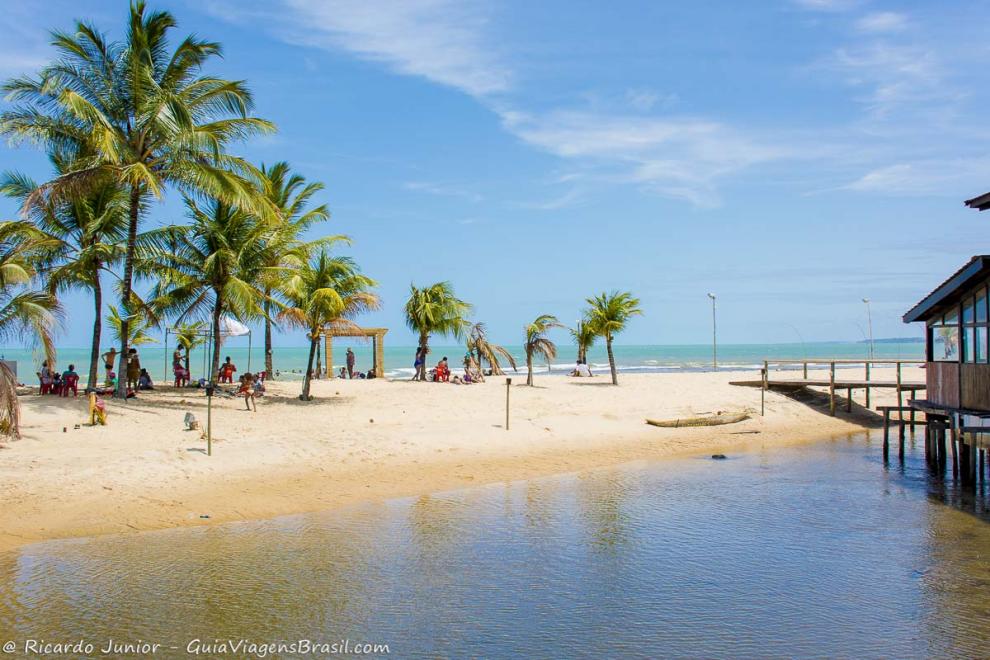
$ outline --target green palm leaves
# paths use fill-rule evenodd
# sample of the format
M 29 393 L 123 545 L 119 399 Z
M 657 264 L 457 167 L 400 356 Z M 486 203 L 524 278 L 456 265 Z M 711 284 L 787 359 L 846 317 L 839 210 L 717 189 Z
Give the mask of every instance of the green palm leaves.
M 310 341 L 310 350 L 301 396 L 301 400 L 310 400 L 310 384 L 314 358 L 322 330 L 329 327 L 353 327 L 351 319 L 361 313 L 377 309 L 380 305 L 380 298 L 370 290 L 377 285 L 375 281 L 361 274 L 355 263 L 349 258 L 331 256 L 326 249 L 322 249 L 313 259 L 295 272 L 288 281 L 283 291 L 288 303 L 279 316 L 291 325 L 307 330 Z
M 411 285 L 409 298 L 405 307 L 406 325 L 419 335 L 419 351 L 425 355 L 413 380 L 426 381 L 425 357 L 431 335 L 450 336 L 459 339 L 463 338 L 470 324 L 467 318 L 472 306 L 455 296 L 451 282 L 440 282 L 421 288 Z
M 640 301 L 629 292 L 622 292 L 614 291 L 608 292 L 586 299 L 589 306 L 586 312 L 586 322 L 594 334 L 601 336 L 605 339 L 613 384 L 618 384 L 616 367 L 613 353 L 612 344 L 615 335 L 621 333 L 626 327 L 631 317 L 641 315 L 642 311 L 639 306 Z
M 548 314 L 542 314 L 524 328 L 525 332 L 525 341 L 524 345 L 527 361 L 527 385 L 533 386 L 533 358 L 541 358 L 549 364 L 556 356 L 557 352 L 556 344 L 548 338 L 547 334 L 551 329 L 564 327 L 555 316 Z

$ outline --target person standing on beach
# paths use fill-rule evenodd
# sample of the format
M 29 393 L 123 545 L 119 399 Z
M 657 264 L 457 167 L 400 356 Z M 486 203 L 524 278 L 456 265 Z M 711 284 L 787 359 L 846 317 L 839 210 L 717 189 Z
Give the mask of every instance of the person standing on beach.
M 346 354 L 346 362 L 347 374 L 349 379 L 353 379 L 353 376 L 355 364 L 355 355 L 350 347 L 348 348 Z
M 141 370 L 140 362 L 138 352 L 135 348 L 130 348 L 128 352 L 126 375 L 126 382 L 127 388 L 136 392 L 138 389 Z
M 111 380 L 109 374 L 113 371 L 117 354 L 117 349 L 113 347 L 101 356 L 104 362 L 105 368 L 107 375 L 107 381 Z

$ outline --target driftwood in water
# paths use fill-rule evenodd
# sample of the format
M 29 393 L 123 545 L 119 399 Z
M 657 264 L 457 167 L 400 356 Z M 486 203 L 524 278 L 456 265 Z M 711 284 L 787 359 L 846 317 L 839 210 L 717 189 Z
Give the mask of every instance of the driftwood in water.
M 739 413 L 735 413 L 711 415 L 664 420 L 647 419 L 646 423 L 654 426 L 668 428 L 694 427 L 715 426 L 735 423 L 743 421 L 750 417 L 749 412 L 743 412 Z

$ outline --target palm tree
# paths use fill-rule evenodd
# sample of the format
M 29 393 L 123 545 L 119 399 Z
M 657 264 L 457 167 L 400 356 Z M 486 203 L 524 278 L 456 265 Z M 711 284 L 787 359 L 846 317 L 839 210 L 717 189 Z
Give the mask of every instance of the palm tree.
M 54 332 L 62 313 L 58 302 L 50 292 L 32 290 L 30 286 L 37 273 L 32 264 L 37 250 L 46 251 L 52 246 L 40 236 L 29 223 L 19 222 L 0 222 L 0 342 L 8 342 L 28 338 L 41 344 L 49 364 L 55 364 Z M 0 363 L 0 434 L 19 438 L 19 405 L 17 395 L 17 379 L 11 370 Z
M 192 350 L 206 343 L 205 322 L 201 321 L 197 321 L 192 323 L 186 323 L 178 324 L 175 328 L 176 337 L 178 345 L 182 347 L 184 351 L 184 366 L 188 375 L 190 368 L 190 354 Z
M 604 292 L 598 296 L 585 300 L 590 306 L 586 313 L 587 322 L 593 332 L 605 338 L 613 385 L 618 385 L 616 366 L 613 353 L 612 344 L 615 335 L 623 331 L 632 316 L 641 315 L 642 311 L 639 306 L 640 301 L 629 292 Z
M 307 242 L 302 240 L 302 234 L 315 224 L 328 220 L 330 214 L 325 204 L 306 209 L 314 195 L 324 189 L 323 183 L 307 182 L 303 176 L 293 173 L 286 162 L 279 162 L 268 168 L 262 164 L 257 184 L 279 217 L 271 224 L 273 229 L 265 248 L 265 264 L 273 269 L 282 266 L 297 267 L 306 263 L 318 247 L 328 247 L 336 242 L 346 240 L 341 236 L 330 236 Z M 272 320 L 278 311 L 273 296 L 279 291 L 282 278 L 272 269 L 267 277 L 263 277 L 262 287 L 265 302 L 264 335 L 265 369 L 269 378 L 273 378 L 274 370 L 272 348 Z
M 168 39 L 177 22 L 168 12 L 148 12 L 143 0 L 131 2 L 125 40 L 112 43 L 90 23 L 78 22 L 74 33 L 52 33 L 57 59 L 36 76 L 9 80 L 2 88 L 15 106 L 0 116 L 0 132 L 16 140 L 33 140 L 48 150 L 58 150 L 67 143 L 86 144 L 91 156 L 74 164 L 74 169 L 41 186 L 27 201 L 27 205 L 41 204 L 44 198 L 64 199 L 109 179 L 124 188 L 128 197 L 128 222 L 120 301 L 122 322 L 121 373 L 125 370 L 127 327 L 136 311 L 131 309 L 135 253 L 139 225 L 151 197 L 159 197 L 166 186 L 175 186 L 188 193 L 204 194 L 232 203 L 266 209 L 243 174 L 255 172 L 245 161 L 224 153 L 229 144 L 252 134 L 274 130 L 272 123 L 248 116 L 253 98 L 243 82 L 200 75 L 204 64 L 221 54 L 221 45 L 188 35 L 172 50 Z M 120 379 L 117 396 L 126 396 L 124 379 Z
M 144 233 L 139 240 L 139 273 L 157 275 L 158 279 L 152 294 L 152 306 L 156 309 L 177 311 L 179 323 L 191 318 L 210 318 L 212 332 L 213 357 L 209 379 L 216 377 L 220 365 L 221 317 L 226 314 L 243 321 L 264 316 L 263 304 L 266 299 L 259 283 L 267 271 L 286 271 L 266 266 L 264 248 L 271 229 L 250 214 L 216 199 L 210 199 L 202 203 L 186 196 L 185 202 L 192 224 L 185 226 L 170 226 Z
M 47 281 L 47 288 L 54 296 L 73 287 L 91 290 L 95 310 L 87 388 L 94 388 L 97 384 L 103 313 L 103 293 L 101 275 L 109 271 L 122 256 L 122 242 L 126 235 L 127 223 L 126 197 L 118 186 L 109 181 L 105 181 L 63 203 L 46 202 L 27 207 L 28 215 L 41 235 L 49 244 L 40 268 Z M 0 194 L 19 200 L 22 204 L 39 190 L 39 185 L 26 176 L 7 172 L 0 181 Z M 51 158 L 57 175 L 70 171 L 71 163 L 66 157 L 52 153 Z
M 531 323 L 525 326 L 525 338 L 524 347 L 526 355 L 528 373 L 527 378 L 527 386 L 533 386 L 533 356 L 542 358 L 549 364 L 556 356 L 557 349 L 555 343 L 546 336 L 551 329 L 564 327 L 554 315 L 544 314 L 539 316 Z
M 491 343 L 487 338 L 487 329 L 484 323 L 479 322 L 472 325 L 468 333 L 467 342 L 467 350 L 469 354 L 475 354 L 479 370 L 483 365 L 482 359 L 487 360 L 491 367 L 493 375 L 504 375 L 504 371 L 501 367 L 500 358 L 506 360 L 513 369 L 517 371 L 517 366 L 514 356 L 502 346 Z
M 597 336 L 587 319 L 580 320 L 575 328 L 570 329 L 570 334 L 577 347 L 577 360 L 581 363 L 587 363 L 587 352 L 592 347 Z
M 310 342 L 310 347 L 300 400 L 311 401 L 310 386 L 314 360 L 322 332 L 327 327 L 351 328 L 355 326 L 350 319 L 363 312 L 376 309 L 381 305 L 378 296 L 370 291 L 376 285 L 375 281 L 361 274 L 353 260 L 343 257 L 332 257 L 323 249 L 310 262 L 295 272 L 285 287 L 285 295 L 290 303 L 279 315 L 292 325 L 305 329 Z
M 126 324 L 127 342 L 130 347 L 156 343 L 156 339 L 147 332 L 155 326 L 154 322 L 144 317 L 141 317 Z M 124 320 L 116 306 L 110 305 L 106 321 L 110 327 L 113 338 L 118 342 L 122 341 L 122 334 L 125 330 Z
M 405 307 L 406 325 L 419 335 L 419 350 L 422 355 L 422 361 L 413 380 L 426 381 L 426 355 L 429 350 L 428 344 L 431 335 L 451 336 L 459 340 L 463 337 L 469 324 L 466 317 L 472 309 L 471 305 L 455 297 L 451 282 L 439 282 L 421 289 L 411 284 L 410 295 Z

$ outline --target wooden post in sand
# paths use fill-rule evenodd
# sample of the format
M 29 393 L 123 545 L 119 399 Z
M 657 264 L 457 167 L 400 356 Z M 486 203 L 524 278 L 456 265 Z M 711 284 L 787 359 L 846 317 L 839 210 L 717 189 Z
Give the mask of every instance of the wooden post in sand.
M 870 378 L 870 362 L 867 361 L 865 367 L 865 378 L 866 382 L 865 395 L 865 406 L 869 411 L 870 405 L 870 388 L 869 384 Z
M 760 374 L 763 378 L 763 387 L 760 388 L 760 417 L 763 417 L 766 413 L 767 387 L 767 368 L 765 366 Z
M 835 391 L 835 362 L 830 362 L 830 414 L 834 417 L 836 412 Z
M 896 385 L 897 395 L 898 411 L 900 427 L 899 430 L 900 438 L 903 439 L 905 435 L 905 429 L 903 411 L 903 396 L 902 389 L 901 366 L 901 362 L 897 362 L 896 367 Z
M 510 398 L 510 391 L 512 379 L 510 378 L 506 378 L 506 419 L 505 428 L 508 432 L 509 428 L 509 424 Z

